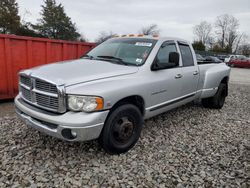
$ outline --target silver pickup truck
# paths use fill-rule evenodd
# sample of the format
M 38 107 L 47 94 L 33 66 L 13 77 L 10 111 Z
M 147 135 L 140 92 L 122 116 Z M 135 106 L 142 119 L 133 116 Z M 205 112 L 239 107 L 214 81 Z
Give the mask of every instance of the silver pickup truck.
M 49 135 L 68 141 L 84 141 L 98 139 L 105 151 L 111 154 L 118 154 L 126 152 L 133 147 L 139 138 L 145 119 L 152 117 L 192 101 L 201 101 L 204 107 L 219 109 L 223 107 L 228 91 L 228 84 L 230 68 L 223 63 L 219 64 L 211 64 L 197 65 L 195 54 L 193 49 L 189 42 L 176 38 L 165 38 L 133 36 L 135 37 L 115 37 L 99 45 L 78 60 L 67 61 L 46 65 L 19 72 L 19 93 L 15 100 L 16 111 L 20 118 L 29 126 Z

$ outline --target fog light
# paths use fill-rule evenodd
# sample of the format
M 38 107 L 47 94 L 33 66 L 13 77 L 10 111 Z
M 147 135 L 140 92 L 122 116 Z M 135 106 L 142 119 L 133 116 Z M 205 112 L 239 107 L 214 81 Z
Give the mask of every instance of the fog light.
M 63 137 L 69 140 L 71 140 L 75 139 L 77 135 L 76 132 L 75 132 L 70 129 L 66 128 L 67 129 L 63 129 L 61 133 Z
M 71 130 L 71 132 L 72 136 L 76 138 L 77 137 L 77 133 L 75 131 Z

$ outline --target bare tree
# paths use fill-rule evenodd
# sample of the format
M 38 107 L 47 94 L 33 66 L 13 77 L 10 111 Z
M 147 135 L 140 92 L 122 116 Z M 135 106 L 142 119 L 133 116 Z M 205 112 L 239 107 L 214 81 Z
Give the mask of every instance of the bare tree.
M 206 46 L 210 45 L 212 37 L 211 36 L 212 29 L 212 25 L 209 23 L 205 21 L 202 21 L 201 23 L 195 26 L 194 26 L 193 30 L 195 37 L 196 35 L 196 40 L 200 41 Z
M 158 29 L 158 25 L 156 24 L 151 24 L 151 25 L 144 27 L 139 31 L 140 34 L 149 35 L 159 35 L 160 34 L 160 30 Z
M 211 49 L 216 42 L 215 43 L 215 38 L 213 36 L 209 36 L 211 37 L 208 37 L 206 47 L 210 49 Z
M 117 34 L 115 34 L 111 31 L 107 32 L 104 31 L 100 32 L 100 33 L 96 40 L 95 40 L 97 44 L 103 43 L 105 41 L 111 38 L 116 35 Z
M 245 44 L 245 42 L 248 37 L 245 33 L 241 33 L 237 38 L 237 41 L 235 42 L 234 53 L 237 53 L 238 50 L 240 45 Z
M 239 49 L 241 54 L 244 55 L 249 56 L 250 54 L 250 43 L 242 45 L 239 47 Z
M 250 43 L 249 42 L 249 36 L 244 33 L 242 33 L 238 38 L 235 49 L 234 53 L 242 54 L 247 55 L 247 51 L 249 52 Z M 250 55 L 249 53 L 248 55 Z
M 239 21 L 234 17 L 232 15 L 224 14 L 225 15 L 218 16 L 215 23 L 217 38 L 219 43 L 222 48 L 224 48 L 226 47 L 232 51 L 233 46 L 238 36 Z

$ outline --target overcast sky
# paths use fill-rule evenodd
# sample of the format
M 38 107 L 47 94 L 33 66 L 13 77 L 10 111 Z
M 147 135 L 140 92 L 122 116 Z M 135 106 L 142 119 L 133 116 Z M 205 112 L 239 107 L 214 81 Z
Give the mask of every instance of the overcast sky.
M 225 13 L 234 15 L 240 22 L 240 31 L 250 35 L 250 0 L 167 0 L 103 0 L 57 0 L 58 3 L 62 3 L 68 16 L 75 22 L 80 33 L 84 34 L 90 41 L 93 41 L 101 31 L 112 31 L 118 34 L 125 34 L 138 33 L 141 27 L 154 23 L 158 24 L 162 36 L 167 36 L 180 37 L 191 41 L 194 39 L 193 32 L 193 26 L 204 20 L 213 23 L 216 17 Z M 41 4 L 43 4 L 43 0 L 18 0 L 20 11 L 20 15 L 25 18 L 26 21 L 30 21 L 35 24 L 40 16 Z

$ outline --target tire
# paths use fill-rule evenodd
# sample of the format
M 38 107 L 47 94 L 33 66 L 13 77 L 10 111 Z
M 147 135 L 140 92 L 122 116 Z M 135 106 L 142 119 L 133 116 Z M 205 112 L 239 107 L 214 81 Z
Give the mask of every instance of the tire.
M 100 144 L 107 153 L 112 154 L 119 154 L 124 153 L 131 149 L 136 143 L 138 140 L 140 136 L 141 131 L 143 127 L 143 120 L 142 115 L 140 111 L 135 105 L 129 104 L 124 104 L 122 105 L 117 107 L 115 110 L 111 111 L 111 113 L 108 117 L 106 121 L 100 137 L 99 138 L 99 142 Z
M 218 88 L 217 92 L 216 93 L 213 97 L 202 99 L 202 104 L 205 108 L 220 109 L 224 106 L 225 100 L 227 96 L 228 91 L 228 87 L 227 84 L 223 83 L 221 83 Z

